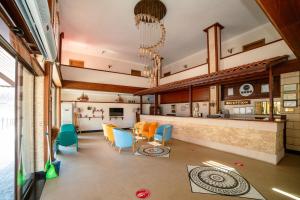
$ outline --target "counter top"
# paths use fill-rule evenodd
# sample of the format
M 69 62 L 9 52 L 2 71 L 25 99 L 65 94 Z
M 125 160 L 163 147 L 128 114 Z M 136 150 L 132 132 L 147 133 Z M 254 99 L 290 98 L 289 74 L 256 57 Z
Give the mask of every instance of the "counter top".
M 254 121 L 261 122 L 282 123 L 286 121 L 287 120 L 276 118 L 278 119 L 273 120 L 273 121 L 261 119 L 257 119 L 250 117 L 239 117 L 223 118 L 213 118 L 201 117 L 197 117 L 181 116 L 164 115 L 150 115 L 142 114 L 145 116 L 154 116 L 167 117 L 184 118 L 202 119 L 207 119 L 224 120 L 229 120 L 246 121 Z M 252 115 L 256 117 L 262 117 L 265 115 Z M 278 115 L 277 115 L 278 117 L 280 116 Z M 267 115 L 266 117 L 268 117 Z M 274 117 L 276 117 L 275 115 Z

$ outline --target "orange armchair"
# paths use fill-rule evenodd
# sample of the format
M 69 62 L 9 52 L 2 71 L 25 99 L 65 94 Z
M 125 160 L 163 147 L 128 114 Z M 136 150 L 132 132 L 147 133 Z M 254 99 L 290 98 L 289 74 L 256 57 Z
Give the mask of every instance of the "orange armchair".
M 109 143 L 110 141 L 113 146 L 114 143 L 114 138 L 113 129 L 117 127 L 116 126 L 111 124 L 108 124 L 107 127 L 107 137 L 109 141 Z
M 149 123 L 145 123 L 143 127 L 142 135 L 146 137 L 148 140 L 149 142 L 151 138 L 153 138 L 155 133 L 158 126 L 158 123 L 156 122 L 153 122 Z

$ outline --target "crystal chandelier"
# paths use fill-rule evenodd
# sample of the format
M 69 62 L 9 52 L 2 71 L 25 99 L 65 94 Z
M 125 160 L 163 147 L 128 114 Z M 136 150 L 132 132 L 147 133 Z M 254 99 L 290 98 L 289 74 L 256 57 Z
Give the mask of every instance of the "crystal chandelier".
M 140 40 L 139 55 L 142 61 L 145 66 L 144 68 L 143 75 L 149 78 L 150 84 L 152 86 L 156 86 L 158 72 L 161 66 L 161 57 L 159 53 L 159 49 L 164 45 L 166 34 L 166 30 L 164 26 L 163 19 L 167 11 L 165 5 L 159 0 L 140 0 L 136 5 L 134 9 L 135 19 L 136 25 L 139 31 L 140 35 Z

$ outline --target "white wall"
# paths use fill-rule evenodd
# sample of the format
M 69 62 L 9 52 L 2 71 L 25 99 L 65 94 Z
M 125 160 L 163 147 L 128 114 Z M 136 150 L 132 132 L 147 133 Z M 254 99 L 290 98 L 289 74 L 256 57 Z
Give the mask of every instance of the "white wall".
M 69 80 L 86 82 L 99 83 L 106 84 L 121 85 L 128 86 L 141 87 L 148 88 L 150 85 L 147 78 L 121 74 L 93 70 L 85 69 L 70 67 L 62 66 L 61 69 L 62 75 L 64 80 Z
M 162 71 L 162 75 L 167 72 L 171 72 L 171 74 L 187 69 L 198 65 L 203 64 L 207 62 L 207 50 L 205 49 L 183 58 L 179 60 L 163 66 Z M 187 64 L 187 68 L 183 67 Z
M 208 65 L 206 64 L 201 66 L 188 70 L 172 75 L 165 77 L 161 79 L 160 79 L 159 83 L 160 85 L 170 83 L 176 81 L 185 79 L 201 75 L 209 73 L 208 72 Z
M 291 59 L 295 58 L 294 54 L 293 53 L 289 48 L 283 39 L 280 41 L 276 42 L 265 46 L 248 51 L 238 54 L 234 56 L 228 57 L 220 60 L 220 67 L 219 65 L 220 70 L 222 70 L 241 65 L 258 61 L 278 56 L 287 55 L 291 56 L 288 58 Z
M 222 57 L 230 55 L 230 53 L 226 50 L 233 48 L 232 54 L 237 53 L 242 51 L 242 46 L 258 40 L 265 38 L 266 43 L 268 43 L 280 39 L 281 37 L 271 23 L 267 23 L 249 31 L 229 39 L 225 41 L 222 41 L 221 46 L 221 53 Z M 191 67 L 206 63 L 207 56 L 207 52 L 206 48 L 203 50 L 201 50 L 193 54 L 166 65 L 162 69 L 162 74 L 171 71 L 171 74 L 180 71 L 185 70 L 184 65 Z M 258 60 L 262 58 L 270 58 L 270 56 L 274 56 L 286 54 L 293 55 L 290 50 L 286 44 L 280 44 L 279 48 L 271 49 L 267 46 L 267 50 L 263 50 L 264 52 L 259 51 L 257 56 Z M 195 74 L 192 76 L 198 75 L 202 75 L 194 71 L 188 72 L 184 71 L 184 72 L 176 77 L 171 78 L 173 82 L 173 80 L 179 80 L 181 76 L 188 77 L 184 74 L 188 73 Z M 244 58 L 239 58 L 234 56 L 229 59 L 236 58 L 243 64 L 250 63 Z M 227 64 L 226 61 L 221 61 L 221 65 Z M 171 81 L 162 81 L 161 84 L 165 83 Z M 245 53 L 245 57 L 248 57 L 249 55 Z M 231 65 L 227 67 L 232 67 Z M 252 51 L 259 50 L 257 49 Z M 274 48 L 274 46 L 271 47 Z
M 242 46 L 258 40 L 265 38 L 265 42 L 267 43 L 280 39 L 281 37 L 280 35 L 272 25 L 271 23 L 267 23 L 263 25 L 262 25 L 242 34 L 241 34 L 230 39 L 222 42 L 221 47 L 221 57 L 227 56 L 231 54 L 237 53 L 243 51 Z M 234 50 L 230 54 L 227 50 L 232 48 Z M 226 28 L 227 27 L 223 28 L 226 29 Z
M 119 127 L 123 128 L 127 128 L 132 127 L 136 120 L 135 112 L 140 106 L 139 101 L 140 103 L 140 97 L 129 94 L 119 93 L 104 92 L 76 90 L 66 89 L 62 89 L 61 97 L 63 101 L 76 101 L 79 96 L 84 92 L 89 97 L 89 101 L 106 102 L 113 102 L 116 100 L 118 93 L 124 99 L 124 103 L 93 103 L 91 102 L 87 103 L 83 102 L 79 102 L 73 103 L 73 106 L 81 108 L 82 112 L 81 114 L 84 115 L 93 116 L 92 111 L 86 109 L 89 106 L 95 107 L 98 109 L 104 109 L 104 119 L 98 118 L 93 118 L 89 119 L 87 118 L 83 118 L 79 119 L 79 125 L 82 130 L 101 130 L 102 128 L 101 123 L 111 123 L 115 124 Z M 109 109 L 110 107 L 120 108 L 124 108 L 124 119 L 109 119 Z M 143 114 L 149 114 L 150 103 L 152 103 L 153 99 L 154 98 L 150 98 L 150 102 L 147 100 L 149 96 L 143 96 L 143 102 L 148 104 L 143 104 Z M 137 104 L 127 104 L 128 100 L 132 101 L 134 100 Z M 94 116 L 98 116 L 100 113 L 96 112 Z
M 69 65 L 69 59 L 80 60 L 84 61 L 84 66 L 87 68 L 91 68 L 104 70 L 108 70 L 116 72 L 128 73 L 129 74 L 131 73 L 131 69 L 138 70 L 142 71 L 144 69 L 142 65 L 140 63 L 136 63 L 123 60 L 119 60 L 105 57 L 97 56 L 82 54 L 75 52 L 68 51 L 64 50 L 62 56 L 62 64 Z M 108 65 L 112 66 L 109 70 Z M 99 52 L 99 56 L 100 54 L 102 52 Z

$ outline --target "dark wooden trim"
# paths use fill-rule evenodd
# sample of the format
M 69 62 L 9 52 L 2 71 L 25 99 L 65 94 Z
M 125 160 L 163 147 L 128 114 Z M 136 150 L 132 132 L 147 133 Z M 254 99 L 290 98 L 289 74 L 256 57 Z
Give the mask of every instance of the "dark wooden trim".
M 193 87 L 191 86 L 189 86 L 189 107 L 190 117 L 194 116 L 193 115 Z
M 142 99 L 143 96 L 141 94 L 140 99 L 140 114 L 143 114 L 143 97 Z
M 242 46 L 244 52 L 245 51 L 246 51 L 258 48 L 265 45 L 266 44 L 265 42 L 265 38 L 263 38 L 258 40 L 257 40 L 250 43 L 246 44 Z
M 273 92 L 274 88 L 274 79 L 272 71 L 272 67 L 270 67 L 269 70 L 269 120 L 272 121 L 274 120 L 273 108 L 274 106 L 273 107 L 274 101 L 273 94 L 274 90 Z
M 296 57 L 300 58 L 300 37 L 299 39 L 300 25 L 299 21 L 300 19 L 300 1 L 298 0 L 256 0 L 257 3 L 264 12 L 273 25 L 277 30 L 281 36 L 296 56 Z
M 108 92 L 128 93 L 132 94 L 136 92 L 140 91 L 147 88 L 136 87 L 119 85 L 106 84 L 96 83 L 85 82 L 77 81 L 63 80 L 62 83 L 62 88 L 74 89 L 85 90 L 103 91 Z
M 292 72 L 300 71 L 300 59 L 295 59 L 291 60 L 288 60 L 290 61 L 280 64 L 279 64 L 272 69 L 273 71 L 273 75 L 276 76 L 280 75 L 280 74 Z
M 217 26 L 221 28 L 219 29 L 223 29 L 225 27 L 221 25 L 221 24 L 217 22 L 208 27 L 202 30 L 205 32 L 208 32 L 209 29 L 213 27 L 217 27 Z
M 64 32 L 61 32 L 59 36 L 59 51 L 58 58 L 58 62 L 61 63 L 62 57 L 62 42 L 64 38 Z
M 209 64 L 207 62 L 202 64 L 201 64 L 191 67 L 190 67 L 186 69 L 184 69 L 180 71 L 173 73 L 167 76 L 161 77 L 163 78 L 177 74 L 182 72 L 190 70 L 195 68 L 205 66 L 203 65 Z
M 209 35 L 208 31 L 206 32 L 207 36 L 207 58 L 208 70 L 208 74 L 210 74 L 210 55 L 209 40 Z
M 44 133 L 48 133 L 49 135 L 49 141 L 51 141 L 51 132 L 52 124 L 51 107 L 51 93 L 52 67 L 50 62 L 45 62 L 45 67 L 44 86 Z M 48 158 L 47 140 L 46 139 L 45 134 L 44 137 L 44 163 L 46 163 Z M 51 144 L 50 145 L 50 149 L 52 149 Z
M 58 105 L 56 105 L 57 107 L 57 113 L 58 117 L 57 115 L 58 121 L 58 127 L 62 126 L 61 125 L 61 88 L 57 88 L 58 93 L 57 97 Z
M 153 95 L 155 96 L 154 109 L 154 115 L 158 115 L 157 111 L 158 107 L 158 94 Z
M 215 70 L 216 72 L 219 71 L 219 56 L 218 49 L 219 51 L 218 46 L 218 40 L 219 42 L 218 37 L 217 31 L 218 33 L 217 28 L 217 26 L 214 26 L 214 35 L 215 39 L 214 37 L 215 41 L 215 65 L 216 63 Z
M 77 68 L 77 69 L 86 70 L 92 70 L 96 71 L 107 72 L 112 73 L 125 75 L 132 76 L 132 75 L 128 73 L 118 72 L 105 70 L 90 68 L 86 67 L 82 68 L 82 67 L 73 66 L 69 65 L 61 64 L 62 67 Z M 139 76 L 139 77 L 146 78 L 148 77 L 143 76 Z
M 275 40 L 265 44 L 265 45 L 255 48 L 250 50 L 238 52 L 227 56 L 221 57 L 221 59 L 223 59 L 237 55 L 243 53 L 257 49 L 271 44 L 284 40 L 282 39 L 279 39 Z

